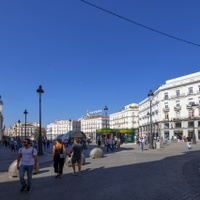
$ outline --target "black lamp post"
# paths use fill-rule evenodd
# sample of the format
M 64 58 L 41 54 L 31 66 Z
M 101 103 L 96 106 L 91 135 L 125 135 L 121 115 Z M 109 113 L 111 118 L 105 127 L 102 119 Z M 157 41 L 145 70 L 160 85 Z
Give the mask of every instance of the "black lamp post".
M 106 135 L 107 133 L 107 115 L 108 107 L 106 106 L 105 105 L 104 109 L 106 120 Z
M 39 95 L 39 131 L 38 146 L 38 155 L 43 155 L 42 140 L 42 136 L 41 129 L 42 131 L 41 126 L 41 97 L 43 92 L 44 94 L 44 89 L 43 91 L 41 84 L 38 89 L 36 91 Z
M 27 116 L 28 113 L 26 109 L 25 109 L 24 113 L 25 117 L 25 140 L 26 138 L 26 128 Z
M 149 143 L 149 149 L 153 149 L 154 148 L 153 145 L 153 140 L 152 125 L 152 102 L 154 95 L 154 94 L 151 89 L 148 94 L 148 98 L 150 102 L 150 114 L 149 112 L 150 120 L 150 128 Z
M 18 120 L 18 126 L 19 132 L 18 139 L 20 139 L 21 133 L 21 122 L 22 121 Z
M 196 105 L 197 104 L 193 103 L 191 105 L 193 113 L 193 131 L 192 144 L 196 144 L 196 140 L 195 131 L 195 118 L 194 113 Z
M 72 130 L 73 130 L 72 127 L 71 121 L 72 122 L 71 118 L 69 118 L 69 131 Z

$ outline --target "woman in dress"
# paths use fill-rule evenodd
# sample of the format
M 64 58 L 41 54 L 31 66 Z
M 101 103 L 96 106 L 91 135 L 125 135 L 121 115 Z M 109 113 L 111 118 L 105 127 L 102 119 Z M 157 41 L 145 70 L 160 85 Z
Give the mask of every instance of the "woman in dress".
M 54 172 L 58 174 L 54 177 L 57 178 L 61 178 L 63 173 L 63 169 L 65 160 L 64 152 L 69 156 L 70 156 L 65 147 L 62 143 L 63 142 L 59 139 L 58 138 L 55 142 L 55 145 L 53 145 L 53 149 L 52 154 L 54 163 L 53 167 L 54 165 Z

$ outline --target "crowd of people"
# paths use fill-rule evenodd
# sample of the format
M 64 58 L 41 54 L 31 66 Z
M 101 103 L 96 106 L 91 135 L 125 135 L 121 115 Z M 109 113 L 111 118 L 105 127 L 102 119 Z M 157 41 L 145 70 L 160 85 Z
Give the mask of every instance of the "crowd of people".
M 4 139 L 1 141 L 3 146 L 6 148 L 10 149 L 11 152 L 18 152 L 18 151 L 23 145 L 23 140 L 19 139 L 9 138 L 5 139 Z M 49 149 L 51 146 L 53 142 L 52 140 L 42 140 L 42 145 L 44 149 Z M 35 147 L 37 150 L 38 146 L 38 141 L 36 140 L 30 140 L 31 144 L 31 146 Z

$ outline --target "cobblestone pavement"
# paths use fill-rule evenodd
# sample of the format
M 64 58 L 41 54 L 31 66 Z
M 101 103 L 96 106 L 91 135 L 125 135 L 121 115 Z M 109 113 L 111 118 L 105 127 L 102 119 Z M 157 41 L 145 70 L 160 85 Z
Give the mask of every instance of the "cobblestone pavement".
M 99 159 L 93 159 L 89 158 L 89 153 L 96 145 L 91 145 L 84 153 L 86 160 L 86 164 L 82 166 L 82 173 L 80 177 L 76 176 L 72 176 L 72 168 L 64 166 L 64 174 L 62 179 L 54 179 L 55 174 L 53 170 L 52 161 L 51 150 L 44 150 L 44 155 L 39 157 L 39 162 L 40 170 L 38 174 L 33 175 L 33 181 L 32 192 L 29 194 L 19 192 L 20 187 L 19 178 L 8 178 L 8 166 L 16 159 L 17 153 L 11 153 L 3 147 L 0 148 L 0 192 L 1 196 L 8 200 L 26 200 L 24 199 L 35 200 L 44 199 L 53 200 L 57 199 L 61 200 L 65 199 L 72 200 L 123 200 L 127 199 L 134 200 L 200 200 L 200 173 L 199 169 L 200 157 L 200 143 L 193 145 L 192 149 L 188 151 L 186 143 L 181 142 L 170 144 L 161 149 L 148 150 L 140 151 L 136 144 L 130 144 L 124 145 L 117 151 L 113 153 L 105 153 L 104 157 Z

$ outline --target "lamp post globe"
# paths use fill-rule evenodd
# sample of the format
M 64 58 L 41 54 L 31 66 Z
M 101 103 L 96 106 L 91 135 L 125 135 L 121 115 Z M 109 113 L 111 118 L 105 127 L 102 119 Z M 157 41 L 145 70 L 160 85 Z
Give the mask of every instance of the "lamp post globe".
M 26 128 L 27 116 L 28 113 L 26 109 L 25 109 L 24 113 L 25 117 L 25 135 L 24 136 L 26 140 Z
M 152 102 L 154 95 L 154 94 L 151 89 L 148 94 L 148 98 L 150 103 L 150 114 L 149 112 L 150 120 L 150 126 L 149 141 L 149 149 L 153 149 L 154 148 L 153 145 L 153 140 L 152 125 Z
M 44 89 L 43 91 L 41 84 L 38 89 L 36 91 L 39 95 L 39 131 L 38 146 L 38 155 L 43 155 L 42 139 L 42 130 L 41 125 L 42 127 L 41 118 L 41 97 L 44 92 Z

